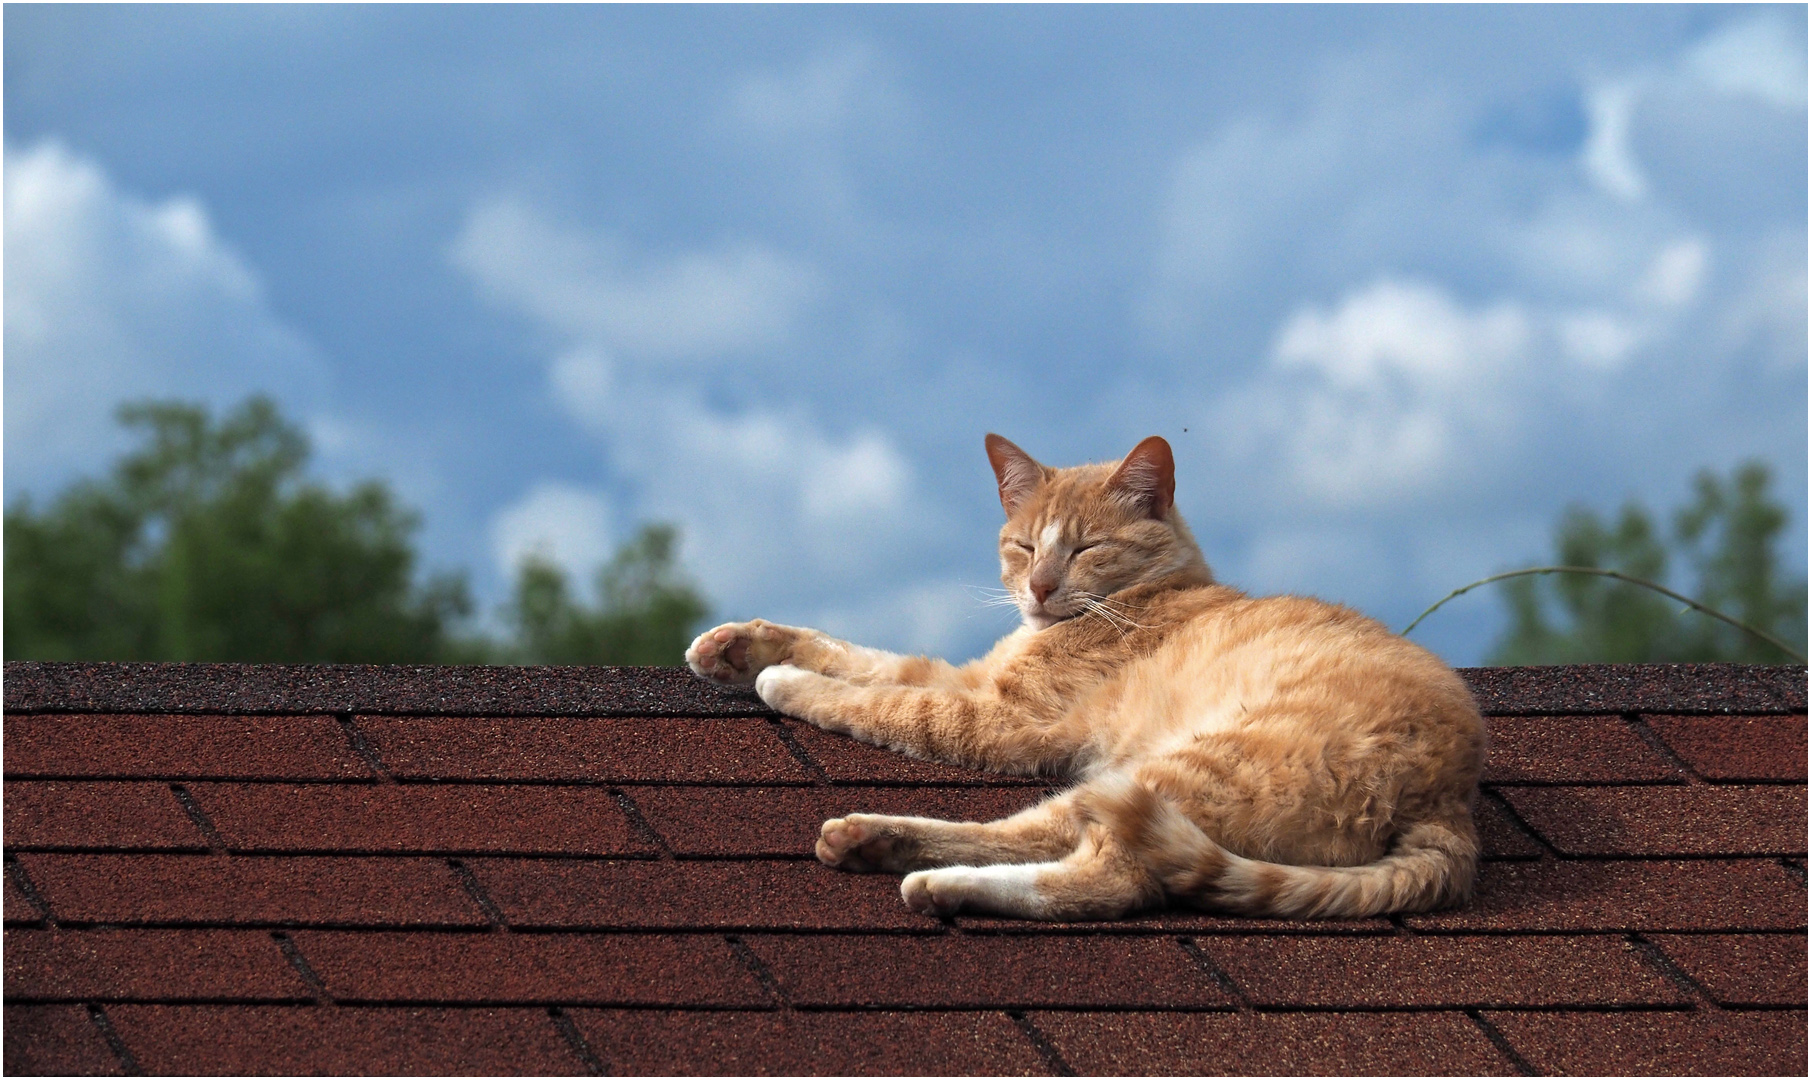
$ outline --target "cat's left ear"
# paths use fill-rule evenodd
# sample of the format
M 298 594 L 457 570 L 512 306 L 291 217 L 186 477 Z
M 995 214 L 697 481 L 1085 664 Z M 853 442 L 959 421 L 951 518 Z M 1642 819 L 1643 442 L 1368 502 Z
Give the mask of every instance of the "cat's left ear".
M 1140 442 L 1125 458 L 1108 482 L 1108 489 L 1121 498 L 1135 504 L 1146 516 L 1160 520 L 1166 517 L 1174 498 L 1174 461 L 1170 445 L 1161 436 L 1151 436 Z

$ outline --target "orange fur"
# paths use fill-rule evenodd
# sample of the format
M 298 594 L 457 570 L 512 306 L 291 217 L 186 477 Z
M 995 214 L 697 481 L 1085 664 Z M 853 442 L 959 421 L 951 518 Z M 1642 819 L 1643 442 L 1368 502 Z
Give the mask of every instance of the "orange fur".
M 1009 518 L 999 534 L 1003 580 L 1025 620 L 986 656 L 963 667 L 854 646 L 818 632 L 763 622 L 727 624 L 700 635 L 686 655 L 696 674 L 722 681 L 752 683 L 768 705 L 819 726 L 919 757 L 1000 771 L 1071 778 L 1071 790 L 1009 819 L 988 824 L 858 814 L 825 823 L 816 852 L 825 863 L 849 869 L 908 872 L 901 893 L 916 910 L 942 915 L 962 908 L 1044 919 L 1110 918 L 1167 901 L 1274 917 L 1352 917 L 1446 906 L 1468 897 L 1478 854 L 1471 812 L 1486 749 L 1483 722 L 1465 686 L 1441 660 L 1352 610 L 1301 597 L 1252 598 L 1216 582 L 1173 502 L 1173 458 L 1162 438 L 1146 439 L 1120 462 L 1052 470 L 992 434 L 986 443 Z

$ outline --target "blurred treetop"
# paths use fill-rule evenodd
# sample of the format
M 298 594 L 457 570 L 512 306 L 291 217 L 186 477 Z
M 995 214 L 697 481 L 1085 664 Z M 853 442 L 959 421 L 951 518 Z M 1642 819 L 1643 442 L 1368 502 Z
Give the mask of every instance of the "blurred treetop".
M 107 478 L 74 483 L 40 511 L 24 498 L 5 511 L 5 650 L 7 659 L 168 660 L 275 662 L 449 662 L 678 663 L 706 604 L 672 565 L 676 537 L 670 526 L 646 526 L 601 572 L 602 604 L 589 610 L 570 598 L 559 570 L 532 560 L 520 570 L 511 612 L 519 640 L 498 642 L 464 631 L 472 607 L 463 576 L 439 575 L 415 582 L 417 517 L 374 480 L 339 495 L 303 475 L 310 451 L 306 439 L 266 398 L 253 398 L 215 422 L 203 408 L 181 403 L 138 403 L 121 408 L 120 420 L 140 435 L 140 445 L 117 462 Z
M 1630 501 L 1610 523 L 1583 507 L 1568 508 L 1556 529 L 1556 561 L 1565 565 L 1598 567 L 1662 583 L 1681 562 L 1695 579 L 1695 588 L 1675 587 L 1695 600 L 1802 648 L 1806 640 L 1806 581 L 1781 569 L 1775 548 L 1786 523 L 1786 510 L 1769 495 L 1770 473 L 1764 464 L 1751 461 L 1738 466 L 1726 480 L 1705 469 L 1695 477 L 1692 499 L 1672 515 L 1670 535 L 1664 536 L 1646 509 Z M 1638 586 L 1593 576 L 1559 574 L 1512 579 L 1504 585 L 1511 622 L 1489 659 L 1495 664 L 1556 664 L 1592 662 L 1712 662 L 1785 663 L 1794 661 L 1770 644 Z

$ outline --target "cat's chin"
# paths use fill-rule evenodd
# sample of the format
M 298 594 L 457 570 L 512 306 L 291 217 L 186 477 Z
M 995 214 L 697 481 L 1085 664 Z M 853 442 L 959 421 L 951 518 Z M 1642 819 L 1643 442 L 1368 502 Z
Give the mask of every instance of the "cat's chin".
M 1040 631 L 1061 622 L 1065 621 L 1072 616 L 1048 614 L 1023 613 L 1023 624 L 1034 631 Z

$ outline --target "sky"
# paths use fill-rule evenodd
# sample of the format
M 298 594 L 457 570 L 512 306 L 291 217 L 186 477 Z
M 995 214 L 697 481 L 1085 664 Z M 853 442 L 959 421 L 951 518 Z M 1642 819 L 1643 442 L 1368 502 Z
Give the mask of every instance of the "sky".
M 1806 10 L 1801 6 L 1111 7 L 125 6 L 7 4 L 4 10 L 5 501 L 46 499 L 130 446 L 112 410 L 144 396 L 230 405 L 265 392 L 312 437 L 317 475 L 338 484 L 376 476 L 421 513 L 424 569 L 465 569 L 483 610 L 494 614 L 522 557 L 540 552 L 582 578 L 647 519 L 680 525 L 683 561 L 719 617 L 807 624 L 866 644 L 968 658 L 1014 625 L 980 590 L 997 585 L 1000 508 L 981 437 L 998 431 L 1049 465 L 1115 459 L 1152 433 L 1175 447 L 1178 503 L 1221 580 L 1256 593 L 1300 592 L 1350 604 L 1398 628 L 1449 590 L 1493 572 L 1550 560 L 1554 524 L 1567 505 L 1677 507 L 1698 470 L 1763 459 L 1791 516 L 1786 562 L 1806 562 Z M 1500 599 L 1480 591 L 1441 609 L 1414 636 L 1456 664 L 1482 663 L 1506 620 Z

